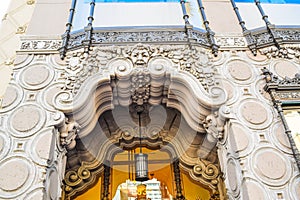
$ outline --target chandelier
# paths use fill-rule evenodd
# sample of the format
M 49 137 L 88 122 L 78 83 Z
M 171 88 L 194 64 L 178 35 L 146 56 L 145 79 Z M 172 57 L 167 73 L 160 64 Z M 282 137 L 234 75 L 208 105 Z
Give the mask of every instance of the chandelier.
M 142 140 L 141 119 L 141 115 L 144 110 L 143 106 L 138 106 L 137 109 L 138 119 L 138 123 L 139 141 L 139 153 L 135 154 L 135 175 L 136 173 L 135 180 L 138 181 L 146 181 L 149 179 L 148 176 L 148 155 L 143 153 L 142 152 Z

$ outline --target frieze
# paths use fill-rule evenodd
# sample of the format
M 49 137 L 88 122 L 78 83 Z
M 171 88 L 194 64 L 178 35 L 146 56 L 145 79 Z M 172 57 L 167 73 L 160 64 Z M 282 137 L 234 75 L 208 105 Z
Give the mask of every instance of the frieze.
M 185 32 L 186 31 L 158 31 L 136 32 L 98 32 L 96 31 L 92 33 L 92 43 L 95 44 L 106 44 L 125 43 L 129 43 L 136 42 L 134 43 L 145 42 L 187 42 L 188 40 L 187 36 Z M 70 49 L 78 47 L 82 45 L 86 39 L 85 32 L 81 32 L 83 33 L 71 35 L 68 45 L 68 49 Z M 198 37 L 198 41 L 200 36 L 204 37 L 203 34 Z M 205 43 L 203 40 L 201 43 Z M 209 45 L 207 42 L 206 40 L 206 44 Z
M 295 30 L 289 29 L 291 30 L 285 29 L 283 30 L 275 30 L 276 35 L 280 37 L 285 41 L 298 41 L 299 43 L 300 39 L 300 30 Z
M 140 67 L 146 69 L 148 63 L 152 58 L 159 57 L 167 58 L 173 62 L 173 66 L 169 67 L 175 67 L 181 70 L 188 72 L 198 79 L 203 86 L 205 90 L 209 91 L 209 88 L 218 84 L 214 78 L 217 71 L 212 64 L 212 56 L 208 51 L 198 47 L 192 49 L 185 45 L 154 45 L 138 44 L 133 46 L 124 46 L 96 47 L 88 54 L 81 52 L 69 52 L 66 58 L 67 66 L 64 73 L 65 85 L 63 89 L 70 92 L 75 95 L 78 91 L 82 83 L 89 77 L 97 73 L 101 74 L 110 72 L 109 62 L 113 60 L 119 59 L 127 62 L 135 68 Z
M 286 77 L 282 79 L 280 79 L 266 68 L 264 67 L 262 70 L 264 76 L 267 83 L 267 86 L 273 86 L 271 87 L 277 90 L 287 90 L 292 88 L 296 88 L 299 89 L 300 87 L 300 74 L 297 73 L 293 78 Z
M 197 44 L 198 43 L 204 45 L 206 45 L 210 46 L 210 44 L 206 35 L 206 33 L 202 32 L 194 31 L 190 31 L 191 37 L 191 38 L 195 40 Z
M 57 51 L 61 46 L 62 45 L 62 41 L 60 40 L 25 40 L 27 41 L 23 41 L 21 44 L 20 50 L 23 51 L 41 50 L 53 50 Z
M 245 37 L 240 37 L 236 36 L 230 37 L 216 36 L 216 41 L 218 45 L 222 48 L 230 47 L 234 48 L 239 47 L 247 47 L 247 43 Z
M 270 32 L 263 32 L 261 33 L 254 33 L 252 34 L 254 38 L 254 39 L 256 42 L 257 46 L 262 46 L 270 44 L 273 44 L 274 38 L 268 33 Z
M 261 54 L 265 55 L 269 58 L 283 58 L 292 59 L 294 58 L 299 59 L 300 57 L 300 45 L 287 45 L 283 46 L 279 49 L 274 46 L 269 47 L 265 48 L 259 50 Z
M 300 98 L 300 91 L 289 91 L 287 92 L 280 92 L 274 93 L 274 95 L 275 99 L 279 99 L 284 101 L 287 100 L 299 100 Z

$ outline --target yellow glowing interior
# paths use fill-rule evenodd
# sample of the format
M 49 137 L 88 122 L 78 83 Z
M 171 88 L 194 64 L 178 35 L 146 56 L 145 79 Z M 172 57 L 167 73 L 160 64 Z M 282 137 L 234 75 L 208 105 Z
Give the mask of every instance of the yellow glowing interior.
M 143 147 L 143 153 L 147 153 L 149 157 L 149 163 L 148 167 L 149 171 L 149 178 L 156 178 L 161 184 L 166 186 L 170 194 L 174 197 L 176 196 L 175 191 L 175 185 L 171 163 L 169 154 L 165 152 L 157 150 L 150 150 Z M 114 158 L 111 175 L 110 194 L 112 199 L 116 193 L 117 189 L 120 184 L 125 182 L 130 179 L 130 180 L 134 181 L 134 167 L 133 156 L 135 152 L 138 153 L 139 149 L 131 151 L 125 151 L 118 154 Z M 185 174 L 181 172 L 183 192 L 187 200 L 191 200 L 200 199 L 205 200 L 209 200 L 210 194 L 208 190 L 202 187 L 194 182 Z M 88 190 L 83 194 L 75 198 L 75 200 L 95 200 L 100 199 L 101 195 L 101 180 L 99 180 L 97 184 L 92 188 Z

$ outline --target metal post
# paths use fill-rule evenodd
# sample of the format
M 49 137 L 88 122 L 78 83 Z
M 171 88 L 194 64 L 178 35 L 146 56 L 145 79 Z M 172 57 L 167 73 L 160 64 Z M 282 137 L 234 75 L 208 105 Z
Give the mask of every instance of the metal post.
M 68 45 L 69 37 L 70 39 L 70 34 L 72 26 L 75 10 L 77 0 L 72 0 L 71 8 L 70 8 L 69 12 L 69 16 L 68 21 L 66 25 L 66 30 L 64 35 L 63 36 L 63 43 L 61 48 L 59 49 L 60 53 L 61 59 L 65 59 L 63 58 L 65 57 Z
M 217 56 L 218 54 L 218 50 L 219 46 L 216 43 L 214 37 L 214 32 L 210 29 L 209 25 L 209 21 L 208 21 L 205 13 L 204 8 L 202 1 L 203 0 L 197 0 L 201 15 L 203 20 L 203 24 L 207 32 L 207 37 L 209 42 L 211 46 L 212 52 L 215 55 L 213 56 Z
M 247 31 L 247 29 L 245 25 L 245 23 L 242 18 L 239 11 L 238 7 L 237 7 L 235 2 L 234 0 L 230 0 L 233 8 L 238 19 L 240 25 L 244 33 L 244 31 Z
M 232 5 L 233 9 L 234 10 L 237 17 L 240 25 L 242 29 L 243 33 L 247 40 L 248 46 L 248 47 L 255 56 L 257 55 L 257 44 L 250 31 L 248 31 L 245 25 L 245 23 L 242 18 L 240 14 L 239 10 L 234 0 L 230 0 Z
M 104 165 L 104 173 L 103 180 L 104 178 L 103 183 L 103 191 L 101 200 L 109 200 L 109 193 L 110 177 L 111 170 L 110 166 L 106 165 Z
M 187 13 L 186 8 L 186 4 L 185 6 L 186 1 L 184 0 L 180 0 L 180 2 L 183 14 L 183 18 L 185 22 L 186 25 L 191 23 L 188 21 L 189 17 L 189 15 Z
M 278 42 L 275 34 L 273 30 L 272 29 L 272 25 L 269 20 L 268 17 L 268 15 L 266 15 L 260 3 L 261 3 L 260 0 L 255 0 L 255 3 L 266 25 L 266 27 L 269 33 L 272 38 L 275 45 L 279 50 L 280 48 L 280 46 Z
M 182 193 L 181 179 L 180 172 L 179 161 L 178 159 L 174 161 L 173 164 L 174 175 L 176 188 L 176 200 L 185 200 L 185 198 L 183 194 Z
M 91 0 L 90 5 L 90 12 L 88 18 L 88 24 L 86 28 L 85 26 L 86 36 L 86 37 L 84 41 L 86 47 L 85 48 L 85 52 L 89 52 L 91 44 L 92 36 L 93 27 L 92 25 L 94 18 L 95 1 L 96 0 Z

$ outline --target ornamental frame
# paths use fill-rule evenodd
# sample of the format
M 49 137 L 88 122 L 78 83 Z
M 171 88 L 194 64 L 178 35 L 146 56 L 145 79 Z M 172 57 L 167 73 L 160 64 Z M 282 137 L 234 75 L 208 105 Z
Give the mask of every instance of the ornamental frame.
M 300 171 L 300 154 L 292 137 L 291 131 L 284 116 L 283 107 L 287 107 L 291 105 L 300 105 L 300 74 L 296 73 L 294 78 L 290 78 L 286 77 L 282 79 L 280 79 L 266 68 L 264 67 L 262 70 L 264 77 L 266 81 L 266 85 L 264 87 L 264 91 L 268 92 L 275 107 L 283 124 L 285 130 L 285 134 L 286 134 L 290 143 L 292 151 L 294 157 L 299 171 Z

